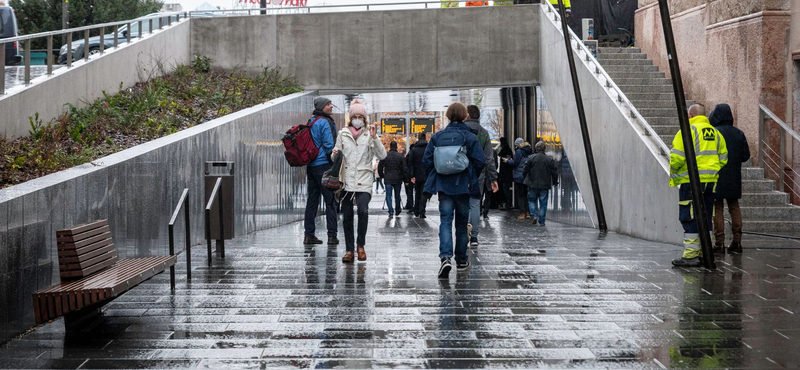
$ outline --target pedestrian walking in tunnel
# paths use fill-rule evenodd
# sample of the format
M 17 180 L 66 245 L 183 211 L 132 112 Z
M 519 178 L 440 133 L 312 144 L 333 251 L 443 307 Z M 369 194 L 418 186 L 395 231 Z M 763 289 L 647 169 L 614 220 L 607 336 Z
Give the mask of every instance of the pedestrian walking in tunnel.
M 373 169 L 375 185 L 375 193 L 379 195 L 382 189 L 384 193 L 385 192 L 385 188 L 384 184 L 383 179 L 379 174 L 377 170 L 378 168 L 379 160 L 375 160 L 373 164 Z
M 549 192 L 552 187 L 558 183 L 558 174 L 554 159 L 545 153 L 546 145 L 542 140 L 535 144 L 535 153 L 528 157 L 523 166 L 524 183 L 528 187 L 527 196 L 532 223 L 544 226 L 545 223 Z
M 319 150 L 318 157 L 306 166 L 308 194 L 304 218 L 304 244 L 322 244 L 323 242 L 315 236 L 316 225 L 315 223 L 321 197 L 324 201 L 325 207 L 326 223 L 328 238 L 328 244 L 335 245 L 340 242 L 337 238 L 338 220 L 336 211 L 333 191 L 323 186 L 322 181 L 323 174 L 332 166 L 331 156 L 336 139 L 335 122 L 331 115 L 333 106 L 330 100 L 324 97 L 316 97 L 313 102 L 314 106 L 311 131 L 312 140 Z
M 406 202 L 404 208 L 409 211 L 409 213 L 415 214 L 415 203 L 414 186 L 411 182 L 412 173 L 411 168 L 409 161 L 410 148 L 407 148 L 404 154 L 404 165 L 406 168 L 404 181 L 404 185 L 406 197 Z
M 386 201 L 390 218 L 396 215 L 400 215 L 402 211 L 402 200 L 401 195 L 403 182 L 407 175 L 404 156 L 397 151 L 398 145 L 396 141 L 390 142 L 390 149 L 385 159 L 380 161 L 378 167 L 379 174 L 384 180 L 386 191 Z M 393 195 L 395 203 L 393 208 L 392 201 Z
M 688 143 L 694 147 L 700 181 L 702 185 L 704 203 L 709 230 L 713 229 L 712 222 L 716 188 L 720 170 L 728 163 L 728 153 L 724 137 L 710 123 L 705 114 L 705 107 L 699 104 L 694 104 L 688 110 L 689 121 L 691 126 L 693 143 Z M 674 136 L 670 158 L 670 187 L 679 186 L 679 219 L 684 230 L 684 251 L 682 256 L 672 261 L 673 266 L 686 267 L 702 267 L 699 230 L 692 201 L 692 190 L 690 184 L 683 139 L 680 131 Z
M 513 203 L 512 195 L 513 177 L 513 166 L 507 163 L 504 159 L 511 159 L 514 153 L 505 137 L 499 138 L 500 144 L 500 151 L 497 156 L 501 159 L 499 165 L 500 167 L 498 180 L 502 193 L 504 205 L 506 210 L 511 210 Z
M 727 203 L 729 213 L 731 218 L 733 239 L 727 250 L 730 253 L 742 253 L 741 243 L 742 231 L 742 216 L 738 200 L 742 197 L 742 178 L 741 171 L 742 163 L 750 159 L 749 146 L 744 133 L 733 125 L 734 121 L 730 106 L 726 104 L 717 104 L 709 116 L 710 124 L 716 128 L 724 139 L 728 153 L 728 162 L 719 172 L 719 178 L 717 182 L 716 197 L 714 204 L 714 218 L 715 252 L 723 252 L 725 240 L 724 203 Z
M 414 185 L 415 203 L 414 216 L 422 219 L 426 218 L 425 211 L 427 199 L 423 194 L 424 186 L 429 174 L 428 169 L 424 166 L 423 161 L 424 154 L 428 144 L 426 133 L 420 133 L 416 142 L 410 149 L 408 157 L 409 171 L 411 175 L 411 181 Z
M 477 191 L 470 199 L 470 215 L 469 219 L 470 241 L 470 246 L 478 246 L 479 227 L 481 212 L 481 202 L 484 190 L 488 187 L 492 188 L 492 192 L 496 192 L 498 188 L 496 166 L 494 162 L 494 152 L 488 131 L 480 125 L 480 109 L 475 105 L 470 105 L 467 107 L 468 115 L 468 119 L 464 122 L 471 132 L 477 136 L 480 145 L 484 154 L 485 160 L 483 169 L 478 176 L 478 187 Z
M 518 220 L 529 219 L 530 215 L 527 198 L 527 187 L 524 183 L 524 177 L 522 173 L 525 160 L 532 154 L 532 149 L 529 143 L 524 141 L 522 138 L 516 138 L 515 143 L 516 150 L 513 159 L 505 159 L 504 161 L 513 167 L 512 175 L 514 184 L 514 191 L 518 207 L 520 210 L 520 214 L 517 218 Z
M 463 104 L 457 102 L 450 105 L 445 114 L 450 122 L 445 129 L 433 135 L 425 151 L 423 163 L 430 172 L 424 188 L 426 196 L 438 194 L 440 219 L 439 236 L 439 251 L 440 265 L 438 276 L 442 279 L 448 278 L 452 265 L 452 258 L 455 257 L 458 270 L 469 269 L 470 263 L 467 255 L 468 241 L 467 223 L 469 216 L 469 198 L 478 192 L 478 177 L 485 164 L 485 158 L 477 136 L 471 132 L 464 122 L 468 116 L 467 109 Z M 455 219 L 455 252 L 453 242 L 453 223 Z
M 368 226 L 369 204 L 372 196 L 373 170 L 373 162 L 376 158 L 380 160 L 385 158 L 387 154 L 383 145 L 377 137 L 377 127 L 373 125 L 367 125 L 367 116 L 366 107 L 360 100 L 355 100 L 351 103 L 349 112 L 350 120 L 348 127 L 341 129 L 333 152 L 335 156 L 340 151 L 343 155 L 343 175 L 340 175 L 344 188 L 344 192 L 341 198 L 346 250 L 341 262 L 349 263 L 354 261 L 354 250 L 359 261 L 365 261 L 367 257 L 365 250 L 366 236 Z M 354 204 L 358 215 L 357 240 L 354 236 Z

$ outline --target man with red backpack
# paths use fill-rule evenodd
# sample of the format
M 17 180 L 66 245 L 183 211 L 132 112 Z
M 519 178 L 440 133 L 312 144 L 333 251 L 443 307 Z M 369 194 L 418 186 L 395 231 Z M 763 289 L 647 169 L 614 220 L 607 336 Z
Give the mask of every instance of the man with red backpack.
M 324 97 L 316 97 L 314 101 L 314 108 L 312 119 L 311 136 L 314 143 L 319 150 L 317 157 L 306 166 L 308 195 L 305 212 L 304 225 L 304 244 L 322 244 L 323 242 L 315 236 L 315 221 L 321 196 L 324 200 L 325 204 L 326 222 L 329 246 L 339 244 L 337 237 L 337 216 L 334 204 L 334 195 L 332 190 L 322 185 L 323 174 L 332 166 L 331 156 L 336 138 L 335 122 L 331 116 L 333 107 L 331 101 Z

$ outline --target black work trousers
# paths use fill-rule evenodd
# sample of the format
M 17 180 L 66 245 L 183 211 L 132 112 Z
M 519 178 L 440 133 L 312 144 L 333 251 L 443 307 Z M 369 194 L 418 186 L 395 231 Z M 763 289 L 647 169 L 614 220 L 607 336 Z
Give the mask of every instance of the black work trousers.
M 364 246 L 368 225 L 369 205 L 371 198 L 371 194 L 366 192 L 345 192 L 341 201 L 341 205 L 343 216 L 343 225 L 345 237 L 346 251 L 351 252 L 355 249 L 354 243 L 360 246 Z M 358 216 L 358 228 L 357 241 L 354 235 L 354 203 L 356 207 Z
M 425 196 L 423 195 L 423 191 L 425 183 L 424 181 L 418 181 L 414 184 L 415 190 L 415 206 L 414 215 L 419 216 L 425 215 L 425 211 L 427 200 Z

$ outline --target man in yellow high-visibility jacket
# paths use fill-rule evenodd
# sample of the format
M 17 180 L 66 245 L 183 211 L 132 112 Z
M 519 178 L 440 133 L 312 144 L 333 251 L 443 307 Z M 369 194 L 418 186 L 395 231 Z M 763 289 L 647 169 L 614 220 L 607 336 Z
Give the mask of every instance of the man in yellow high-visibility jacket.
M 565 8 L 565 12 L 567 17 L 571 17 L 571 7 L 570 0 L 562 0 Z M 559 5 L 558 0 L 549 0 L 552 5 L 558 10 L 559 9 Z
M 714 196 L 719 170 L 728 163 L 728 153 L 724 137 L 710 124 L 708 119 L 705 115 L 705 107 L 699 104 L 690 106 L 688 113 L 692 132 L 693 142 L 700 180 L 702 186 L 708 230 L 712 230 Z M 679 218 L 684 230 L 684 249 L 683 256 L 672 261 L 672 265 L 684 267 L 696 267 L 702 265 L 701 259 L 700 238 L 692 202 L 692 192 L 690 184 L 683 139 L 680 131 L 674 136 L 670 158 L 670 186 L 679 186 Z

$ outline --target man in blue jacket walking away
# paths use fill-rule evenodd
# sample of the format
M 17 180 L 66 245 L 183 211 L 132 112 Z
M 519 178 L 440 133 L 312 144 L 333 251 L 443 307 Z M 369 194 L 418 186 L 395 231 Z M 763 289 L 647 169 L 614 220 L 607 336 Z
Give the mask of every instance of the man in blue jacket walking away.
M 459 270 L 466 270 L 470 265 L 467 253 L 468 241 L 467 228 L 470 206 L 469 200 L 471 195 L 479 194 L 478 177 L 485 166 L 485 157 L 477 136 L 473 134 L 464 122 L 468 116 L 466 106 L 457 102 L 447 107 L 446 116 L 450 122 L 445 129 L 433 135 L 424 153 L 423 162 L 429 173 L 424 189 L 426 196 L 437 194 L 439 202 L 440 222 L 439 236 L 440 264 L 438 275 L 440 279 L 447 279 L 452 268 L 451 260 L 454 255 L 453 244 L 453 222 L 455 217 L 455 259 Z
M 325 204 L 326 222 L 329 246 L 339 244 L 337 237 L 337 224 L 338 220 L 334 206 L 334 196 L 331 190 L 322 186 L 322 175 L 332 166 L 331 155 L 336 139 L 335 123 L 331 115 L 333 106 L 330 100 L 324 97 L 316 97 L 314 101 L 314 108 L 312 120 L 316 120 L 311 129 L 311 135 L 315 145 L 320 149 L 317 158 L 308 165 L 306 169 L 307 175 L 308 197 L 306 205 L 304 221 L 304 244 L 322 244 L 323 242 L 315 236 L 315 222 L 321 196 L 324 200 Z

